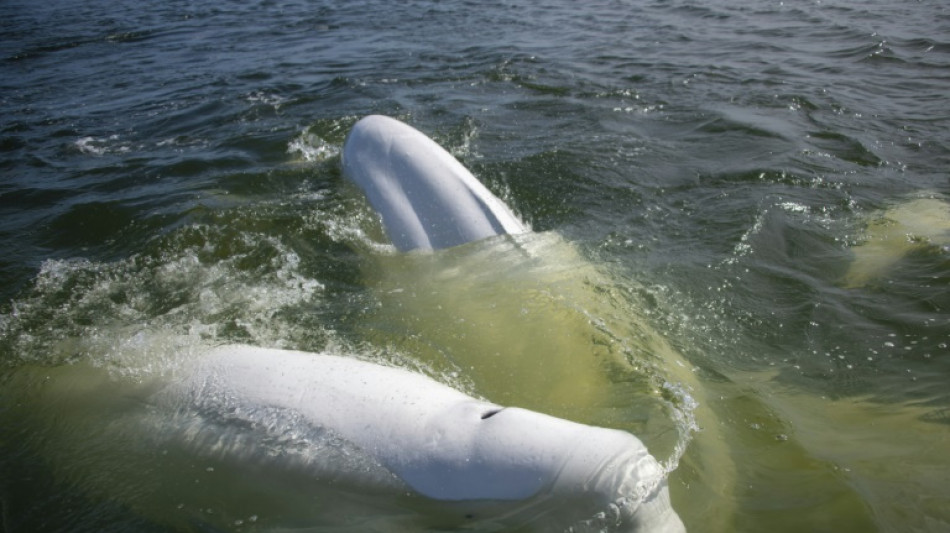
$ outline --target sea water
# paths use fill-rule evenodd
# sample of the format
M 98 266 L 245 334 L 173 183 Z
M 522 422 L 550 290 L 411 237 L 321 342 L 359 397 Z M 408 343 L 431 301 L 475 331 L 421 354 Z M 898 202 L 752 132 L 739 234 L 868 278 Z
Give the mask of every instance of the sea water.
M 97 469 L 95 454 L 71 454 L 95 399 L 67 411 L 29 402 L 42 383 L 23 381 L 20 369 L 90 363 L 131 384 L 171 371 L 181 354 L 224 342 L 346 353 L 417 369 L 473 394 L 642 434 L 668 468 L 673 505 L 692 531 L 943 531 L 950 527 L 950 394 L 950 253 L 946 228 L 950 159 L 950 9 L 939 2 L 747 1 L 465 2 L 461 1 L 9 2 L 0 3 L 0 351 L 5 389 L 0 407 L 0 509 L 6 531 L 166 531 L 209 524 L 241 531 L 282 526 L 250 501 L 223 525 L 208 516 L 226 511 L 148 482 L 156 466 L 128 460 L 116 474 Z M 498 243 L 431 257 L 401 257 L 388 246 L 373 212 L 340 174 L 339 152 L 348 129 L 371 112 L 397 117 L 424 131 L 452 152 L 534 229 L 549 266 L 484 260 Z M 505 378 L 505 351 L 544 362 L 545 351 L 586 346 L 606 362 L 580 366 L 560 352 L 554 373 L 509 367 L 535 381 Z M 544 317 L 590 326 L 593 336 L 543 336 Z M 195 465 L 194 482 L 223 487 L 207 465 Z M 443 269 L 432 286 L 419 273 L 421 268 Z M 492 336 L 492 316 L 511 320 Z M 490 265 L 509 269 L 492 285 Z M 450 318 L 482 321 L 447 329 Z M 384 513 L 363 523 L 386 529 Z M 464 302 L 443 292 L 463 286 Z M 519 337 L 518 319 L 537 337 Z

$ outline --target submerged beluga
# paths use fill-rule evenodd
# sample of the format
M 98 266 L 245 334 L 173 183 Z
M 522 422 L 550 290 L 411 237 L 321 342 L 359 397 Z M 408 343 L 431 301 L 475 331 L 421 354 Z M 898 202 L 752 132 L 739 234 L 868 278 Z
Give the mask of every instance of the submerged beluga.
M 848 288 L 862 287 L 884 276 L 905 257 L 914 251 L 939 250 L 945 252 L 950 249 L 950 204 L 935 193 L 923 192 L 914 197 L 896 203 L 887 209 L 876 212 L 869 218 L 859 241 L 851 249 L 853 259 L 843 278 L 843 285 Z
M 732 528 L 732 507 L 727 498 L 735 488 L 735 466 L 728 451 L 719 412 L 714 411 L 719 392 L 697 380 L 698 370 L 646 321 L 631 300 L 636 284 L 603 270 L 555 232 L 534 232 L 455 158 L 425 134 L 391 117 L 369 116 L 360 120 L 349 133 L 342 152 L 343 175 L 360 188 L 382 223 L 382 229 L 396 253 L 368 253 L 364 275 L 378 302 L 373 311 L 360 315 L 361 334 L 376 344 L 392 347 L 441 372 L 463 376 L 477 393 L 498 403 L 519 406 L 598 426 L 622 427 L 647 444 L 667 475 L 677 469 L 709 531 L 724 531 Z M 685 465 L 679 462 L 688 444 L 693 453 Z M 682 528 L 679 518 L 669 521 L 670 529 Z
M 539 412 L 549 405 L 559 416 L 596 403 L 610 390 L 602 371 L 612 363 L 606 350 L 595 365 L 571 350 L 574 337 L 590 338 L 572 316 L 552 322 L 551 342 L 566 349 L 527 360 L 488 354 L 489 360 L 457 359 L 487 402 L 415 372 L 360 360 L 351 354 L 312 353 L 236 345 L 196 348 L 172 355 L 167 372 L 129 378 L 84 363 L 48 368 L 24 367 L 6 381 L 0 399 L 14 406 L 2 415 L 4 426 L 42 412 L 55 420 L 82 412 L 84 437 L 68 445 L 54 442 L 59 429 L 55 423 L 38 431 L 52 441 L 38 443 L 52 466 L 94 493 L 123 492 L 124 506 L 162 524 L 181 507 L 205 509 L 197 519 L 225 529 L 248 524 L 244 508 L 263 509 L 252 516 L 257 525 L 321 530 L 400 531 L 430 528 L 529 531 L 586 530 L 679 532 L 685 527 L 670 503 L 666 477 L 673 465 L 658 462 L 641 440 L 629 432 L 583 424 Z M 548 240 L 518 239 L 531 233 L 508 208 L 430 138 L 393 119 L 371 115 L 355 125 L 343 149 L 344 174 L 363 189 L 399 251 L 460 249 L 465 265 L 490 266 L 515 247 L 522 258 L 544 253 Z M 475 283 L 472 294 L 458 294 L 461 312 L 476 309 L 467 327 L 479 327 L 481 285 Z M 412 276 L 434 274 L 433 287 L 447 281 L 458 288 L 444 262 L 427 273 L 412 269 Z M 474 261 L 464 245 L 492 238 L 512 238 L 500 248 L 475 249 Z M 401 317 L 413 321 L 412 312 L 430 301 L 413 297 Z M 488 332 L 475 347 L 505 350 Z M 427 261 L 427 254 L 397 253 L 390 260 Z M 490 302 L 491 312 L 510 318 L 505 302 Z M 406 293 L 384 290 L 385 306 Z M 503 373 L 518 381 L 515 386 L 489 378 Z M 514 278 L 520 282 L 540 271 L 529 268 Z M 432 322 L 433 343 L 440 344 L 438 320 Z M 29 402 L 7 395 L 28 390 Z M 504 405 L 522 398 L 530 409 Z M 407 282 L 400 269 L 387 281 Z

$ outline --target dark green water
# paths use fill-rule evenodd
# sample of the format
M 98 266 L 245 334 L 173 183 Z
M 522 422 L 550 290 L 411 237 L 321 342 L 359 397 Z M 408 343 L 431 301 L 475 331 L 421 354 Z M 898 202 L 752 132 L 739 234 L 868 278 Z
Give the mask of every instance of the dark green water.
M 366 330 L 379 299 L 368 265 L 394 261 L 367 206 L 340 176 L 339 150 L 350 126 L 367 113 L 394 115 L 436 138 L 539 232 L 555 232 L 605 275 L 609 317 L 614 332 L 642 317 L 686 361 L 656 373 L 693 389 L 698 427 L 670 480 L 674 505 L 692 531 L 944 531 L 950 528 L 950 388 L 950 213 L 950 8 L 938 2 L 554 2 L 544 6 L 531 2 L 23 2 L 0 3 L 0 359 L 10 376 L 23 365 L 89 361 L 132 376 L 149 372 L 148 356 L 186 346 L 234 341 L 311 350 L 360 350 L 412 361 L 411 344 Z M 43 458 L 45 433 L 31 433 L 30 406 L 11 391 L 0 406 L 0 506 L 7 531 L 162 531 L 178 528 L 134 511 L 118 498 L 99 496 Z M 634 430 L 647 426 L 616 385 L 609 390 L 617 412 L 605 418 L 576 408 L 575 417 Z M 474 392 L 503 389 L 502 382 L 459 376 Z M 231 528 L 270 527 L 262 517 Z

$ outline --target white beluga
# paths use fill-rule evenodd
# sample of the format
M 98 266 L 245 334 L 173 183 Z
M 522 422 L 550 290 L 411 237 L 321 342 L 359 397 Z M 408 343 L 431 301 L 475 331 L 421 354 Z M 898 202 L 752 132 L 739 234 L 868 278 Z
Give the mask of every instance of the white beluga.
M 344 176 L 359 186 L 380 218 L 384 232 L 399 251 L 429 251 L 433 253 L 374 254 L 365 273 L 379 300 L 377 311 L 364 316 L 366 337 L 408 353 L 431 366 L 468 377 L 478 392 L 493 400 L 571 418 L 594 419 L 597 426 L 608 422 L 618 400 L 641 417 L 636 427 L 648 433 L 664 454 L 664 472 L 673 471 L 694 426 L 690 419 L 694 411 L 709 415 L 707 403 L 697 406 L 678 384 L 695 380 L 688 364 L 632 310 L 623 308 L 608 279 L 556 233 L 534 233 L 447 151 L 421 132 L 395 119 L 369 115 L 356 123 L 347 138 L 342 153 Z M 708 453 L 716 462 L 704 475 L 713 476 L 716 487 L 729 487 L 731 475 L 719 475 L 732 464 L 716 438 L 718 427 L 710 426 L 700 447 L 716 448 Z
M 933 194 L 921 193 L 916 197 L 904 200 L 884 210 L 874 213 L 869 219 L 858 244 L 852 247 L 853 259 L 844 277 L 844 286 L 852 288 L 863 286 L 883 276 L 911 252 L 933 248 L 950 250 L 950 203 Z
M 60 478 L 72 480 L 93 496 L 115 498 L 141 516 L 177 527 L 196 520 L 220 527 L 243 523 L 251 511 L 260 527 L 306 527 L 312 530 L 406 531 L 436 527 L 487 530 L 559 531 L 570 527 L 630 531 L 682 531 L 683 525 L 670 505 L 664 471 L 637 438 L 622 431 L 589 426 L 514 407 L 504 407 L 474 398 L 416 372 L 343 356 L 236 345 L 229 345 L 170 356 L 179 360 L 172 371 L 145 379 L 121 377 L 83 363 L 52 368 L 25 367 L 5 382 L 4 402 L 11 390 L 30 391 L 29 413 L 12 408 L 2 415 L 20 419 Z
M 267 412 L 271 420 L 281 412 L 305 427 L 320 427 L 354 447 L 351 453 L 364 456 L 366 464 L 378 465 L 391 475 L 366 476 L 364 469 L 333 474 L 359 490 L 386 491 L 396 484 L 433 501 L 447 504 L 440 514 L 449 526 L 480 522 L 549 532 L 612 510 L 611 520 L 624 524 L 624 530 L 674 531 L 682 526 L 669 504 L 662 470 L 640 441 L 626 432 L 583 425 L 514 407 L 504 407 L 473 398 L 418 373 L 344 357 L 241 346 L 225 346 L 209 352 L 186 379 L 161 393 L 176 399 L 190 398 L 197 412 L 225 412 L 251 426 L 264 422 L 258 413 Z M 234 455 L 246 461 L 264 450 L 241 450 L 244 440 L 218 441 L 209 447 L 200 434 L 184 431 L 178 437 L 201 453 Z M 334 467 L 316 455 L 298 453 L 290 466 L 296 475 L 325 476 Z

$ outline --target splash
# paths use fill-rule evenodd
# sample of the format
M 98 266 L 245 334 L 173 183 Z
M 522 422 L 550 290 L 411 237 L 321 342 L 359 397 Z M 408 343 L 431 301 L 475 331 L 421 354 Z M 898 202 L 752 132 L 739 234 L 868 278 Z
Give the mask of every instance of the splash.
M 300 157 L 303 161 L 310 163 L 321 162 L 339 155 L 340 147 L 326 141 L 316 134 L 308 132 L 304 132 L 288 143 L 287 153 L 293 155 Z
M 80 153 L 97 156 L 101 156 L 109 154 L 122 154 L 130 152 L 133 148 L 132 144 L 127 141 L 123 141 L 118 134 L 114 134 L 107 137 L 99 137 L 87 136 L 76 140 L 73 145 Z
M 3 350 L 20 361 L 51 365 L 90 359 L 95 363 L 140 368 L 144 361 L 156 361 L 147 353 L 155 346 L 176 347 L 190 337 L 210 342 L 237 339 L 278 346 L 296 337 L 294 326 L 280 316 L 288 310 L 317 300 L 325 289 L 322 282 L 301 272 L 300 256 L 274 236 L 241 232 L 230 243 L 219 229 L 198 224 L 180 231 L 169 240 L 180 241 L 156 254 L 142 254 L 114 262 L 98 262 L 82 258 L 45 260 L 28 294 L 14 302 L 0 321 Z M 138 365 L 126 365 L 130 353 L 137 353 Z M 227 255 L 220 255 L 224 246 L 229 247 Z

